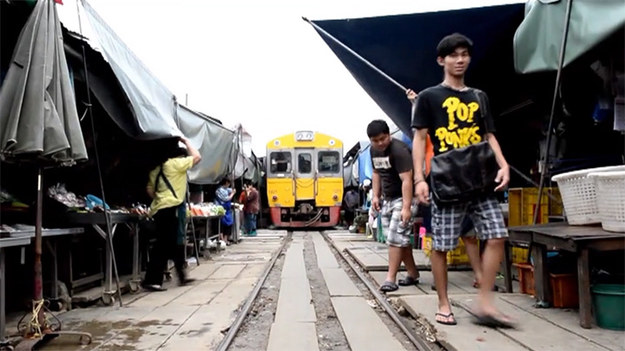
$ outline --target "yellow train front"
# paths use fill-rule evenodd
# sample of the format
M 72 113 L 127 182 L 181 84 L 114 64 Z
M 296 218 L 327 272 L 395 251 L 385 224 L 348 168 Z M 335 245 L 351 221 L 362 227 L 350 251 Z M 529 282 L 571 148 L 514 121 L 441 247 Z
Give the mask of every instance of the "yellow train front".
M 342 162 L 343 146 L 341 141 L 328 135 L 310 131 L 301 131 L 272 139 L 267 145 L 266 163 L 267 193 L 271 218 L 274 225 L 278 227 L 330 227 L 338 224 L 340 219 L 340 211 L 343 193 L 343 166 Z

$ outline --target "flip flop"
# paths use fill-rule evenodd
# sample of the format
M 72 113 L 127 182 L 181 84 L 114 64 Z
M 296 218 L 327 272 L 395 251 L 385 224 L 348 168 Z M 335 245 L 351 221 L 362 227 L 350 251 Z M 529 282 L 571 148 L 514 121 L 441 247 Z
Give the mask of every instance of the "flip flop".
M 380 291 L 385 292 L 390 292 L 398 290 L 398 285 L 393 282 L 385 281 L 380 287 Z
M 503 319 L 502 318 L 498 318 L 492 315 L 475 315 L 475 319 L 474 322 L 475 324 L 492 328 L 512 329 L 516 327 L 512 321 Z
M 474 288 L 479 289 L 480 287 L 480 283 L 475 280 L 474 279 L 473 286 Z M 498 287 L 497 285 L 494 285 L 492 291 L 497 292 L 499 288 Z
M 457 323 L 457 321 L 456 321 L 453 313 L 446 314 L 438 312 L 434 315 L 436 316 L 440 316 L 448 320 L 446 321 L 441 321 L 437 319 L 435 319 L 437 323 L 445 325 L 456 325 Z M 450 322 L 449 318 L 452 318 Z
M 401 286 L 405 286 L 418 285 L 419 283 L 419 278 L 414 278 L 410 276 L 407 275 L 405 279 L 401 279 L 398 281 L 398 285 Z

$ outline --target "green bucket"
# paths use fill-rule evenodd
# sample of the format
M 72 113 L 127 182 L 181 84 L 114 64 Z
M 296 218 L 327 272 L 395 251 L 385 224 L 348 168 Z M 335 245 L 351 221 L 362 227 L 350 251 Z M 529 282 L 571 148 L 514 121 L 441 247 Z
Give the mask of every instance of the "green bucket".
M 606 329 L 619 330 L 625 330 L 625 285 L 621 284 L 597 284 L 592 287 L 592 293 L 594 309 L 597 323 L 598 326 Z

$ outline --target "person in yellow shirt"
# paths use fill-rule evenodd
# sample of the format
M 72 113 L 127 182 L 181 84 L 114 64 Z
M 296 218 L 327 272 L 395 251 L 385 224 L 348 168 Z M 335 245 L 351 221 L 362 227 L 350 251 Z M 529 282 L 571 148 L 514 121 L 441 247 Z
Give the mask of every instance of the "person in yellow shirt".
M 175 150 L 165 161 L 150 172 L 146 192 L 153 199 L 150 208 L 150 216 L 155 220 L 156 236 L 156 241 L 151 251 L 145 278 L 141 284 L 145 289 L 153 291 L 164 291 L 163 285 L 163 273 L 166 269 L 168 259 L 173 259 L 180 285 L 186 285 L 194 280 L 187 277 L 184 267 L 184 225 L 186 218 L 186 211 L 187 171 L 201 161 L 201 156 L 186 138 L 181 137 L 180 141 L 187 147 Z

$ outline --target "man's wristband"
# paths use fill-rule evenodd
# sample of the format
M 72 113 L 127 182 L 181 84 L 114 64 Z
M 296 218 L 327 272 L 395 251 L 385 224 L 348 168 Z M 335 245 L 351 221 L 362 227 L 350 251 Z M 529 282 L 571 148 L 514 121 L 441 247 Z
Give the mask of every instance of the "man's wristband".
M 414 183 L 414 185 L 417 185 L 421 182 L 425 182 L 425 180 L 423 179 L 418 179 L 420 180 L 416 180 Z

